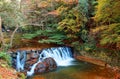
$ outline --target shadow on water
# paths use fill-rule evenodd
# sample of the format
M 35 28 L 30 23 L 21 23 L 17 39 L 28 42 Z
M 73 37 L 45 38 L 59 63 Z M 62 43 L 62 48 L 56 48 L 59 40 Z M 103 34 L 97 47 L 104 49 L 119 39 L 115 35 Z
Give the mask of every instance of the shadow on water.
M 46 73 L 38 75 L 34 75 L 33 77 L 27 79 L 114 79 L 113 76 L 114 78 L 114 74 L 111 72 L 112 71 L 103 67 L 98 66 L 84 62 L 81 62 L 75 61 L 73 62 L 77 65 L 74 65 L 66 67 L 58 67 L 56 71 Z

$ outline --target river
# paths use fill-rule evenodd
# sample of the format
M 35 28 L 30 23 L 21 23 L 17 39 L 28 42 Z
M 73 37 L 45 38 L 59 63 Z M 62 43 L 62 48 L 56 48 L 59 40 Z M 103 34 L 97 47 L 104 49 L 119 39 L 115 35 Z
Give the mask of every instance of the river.
M 57 70 L 50 72 L 41 74 L 35 75 L 32 77 L 27 79 L 114 79 L 114 74 L 111 72 L 113 71 L 104 67 L 99 66 L 84 62 L 79 62 L 81 61 L 77 62 L 79 61 L 74 61 L 74 65 L 69 66 L 65 67 L 58 67 Z

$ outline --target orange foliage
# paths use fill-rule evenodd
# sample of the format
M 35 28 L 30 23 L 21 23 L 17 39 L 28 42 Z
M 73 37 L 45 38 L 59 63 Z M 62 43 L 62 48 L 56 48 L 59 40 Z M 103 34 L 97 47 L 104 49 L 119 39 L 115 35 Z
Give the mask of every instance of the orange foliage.
M 17 74 L 15 70 L 10 68 L 0 66 L 0 79 L 18 79 L 18 78 Z M 0 60 L 0 62 L 4 62 L 5 61 Z

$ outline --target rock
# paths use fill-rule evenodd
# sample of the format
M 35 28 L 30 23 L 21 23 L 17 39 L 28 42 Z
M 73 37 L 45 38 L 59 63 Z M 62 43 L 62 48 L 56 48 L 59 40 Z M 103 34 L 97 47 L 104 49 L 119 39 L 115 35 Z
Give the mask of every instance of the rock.
M 18 79 L 26 79 L 26 77 L 24 73 L 19 72 L 17 73 Z
M 39 54 L 35 52 L 32 52 L 30 55 L 31 58 L 38 58 L 39 56 Z
M 31 57 L 30 53 L 27 53 L 26 61 L 28 61 L 32 58 Z
M 46 72 L 46 67 L 47 67 L 45 63 L 41 62 L 39 63 L 38 64 L 35 69 L 35 73 L 34 71 L 35 74 L 42 73 Z
M 57 68 L 57 65 L 54 59 L 50 57 L 45 59 L 44 58 L 43 63 L 46 63 L 47 69 L 46 70 L 48 71 L 53 70 Z
M 14 58 L 12 58 L 12 67 L 15 68 L 16 68 L 16 59 Z
M 31 51 L 33 50 L 27 52 L 27 59 L 26 60 L 34 59 L 39 58 L 39 52 L 37 51 Z
M 14 58 L 16 58 L 17 54 L 18 53 L 11 53 L 11 57 Z
M 28 70 L 30 70 L 30 66 L 31 66 L 37 62 L 39 60 L 37 58 L 33 58 L 28 60 L 27 60 L 25 65 L 25 69 Z
M 76 59 L 82 61 L 88 62 L 93 64 L 105 67 L 110 67 L 110 65 L 105 62 L 101 60 L 89 57 L 85 56 L 76 56 Z
M 43 62 L 38 63 L 38 64 L 35 69 L 35 74 L 42 73 L 54 70 L 57 68 L 57 65 L 54 59 L 52 58 L 47 58 L 43 60 Z

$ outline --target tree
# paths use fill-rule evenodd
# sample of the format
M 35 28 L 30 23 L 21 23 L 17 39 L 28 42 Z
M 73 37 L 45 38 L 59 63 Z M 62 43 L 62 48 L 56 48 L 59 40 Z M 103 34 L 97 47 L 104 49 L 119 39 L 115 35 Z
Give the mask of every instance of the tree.
M 0 44 L 2 45 L 4 45 L 0 47 L 3 47 L 5 45 L 4 39 L 2 31 L 2 21 L 0 16 Z
M 85 16 L 88 17 L 89 4 L 88 0 L 79 0 L 79 5 L 80 9 L 79 7 L 80 11 L 82 11 Z
M 64 39 L 59 39 L 59 35 L 61 37 L 61 36 L 63 37 L 63 36 L 67 36 L 67 38 L 69 38 L 71 40 L 72 38 L 78 38 L 78 37 L 81 37 L 83 40 L 86 40 L 86 37 L 87 37 L 87 31 L 85 25 L 87 21 L 87 18 L 86 17 L 87 17 L 87 13 L 86 12 L 88 12 L 88 6 L 87 7 L 83 5 L 86 4 L 87 5 L 88 3 L 85 3 L 85 2 L 87 2 L 87 0 L 84 2 L 84 1 L 82 0 L 83 2 L 80 3 L 79 6 L 78 3 L 77 3 L 73 1 L 74 2 L 69 4 L 69 3 L 63 1 L 58 1 L 58 2 L 56 2 L 52 0 L 52 2 L 51 2 L 51 0 L 50 1 L 51 3 L 52 3 L 52 7 L 51 6 L 49 6 L 49 4 L 47 4 L 48 6 L 45 6 L 45 7 L 36 7 L 32 11 L 31 15 L 33 15 L 33 17 L 35 19 L 35 21 L 38 25 L 40 25 L 41 21 L 44 21 L 44 24 L 43 24 L 44 29 L 39 29 L 37 30 L 39 32 L 39 34 L 37 33 L 37 35 L 41 35 L 41 32 L 40 31 L 44 31 L 45 32 L 45 31 L 50 31 L 51 30 L 51 32 L 47 32 L 45 34 L 48 33 L 48 35 L 47 35 L 48 36 L 48 39 L 53 38 L 53 36 L 51 36 L 51 34 L 50 34 L 52 32 L 52 35 L 55 35 L 54 37 L 54 40 L 53 39 L 48 41 L 52 41 L 52 42 L 54 41 L 55 42 L 58 41 L 58 39 L 61 41 L 63 41 Z M 28 36 L 29 38 L 32 38 L 36 36 L 36 32 L 31 35 L 28 34 Z M 56 31 L 58 31 L 57 33 L 60 33 L 56 35 L 54 34 L 53 33 L 56 33 Z M 85 8 L 85 11 L 81 9 L 84 7 Z M 47 0 L 44 1 L 44 3 L 47 2 Z M 40 1 L 40 3 L 43 2 L 43 1 Z M 61 34 L 65 34 L 63 36 Z M 53 5 L 54 4 L 56 3 L 56 5 Z M 44 42 L 47 42 L 48 40 Z M 45 21 L 44 19 L 46 19 Z M 36 24 L 33 22 L 34 24 Z M 49 37 L 48 35 L 50 35 Z M 60 32 L 63 32 L 63 33 Z M 39 19 L 37 20 L 37 19 Z M 53 30 L 55 30 L 53 31 Z M 59 31 L 61 31 L 59 32 Z M 53 3 L 54 2 L 54 3 Z M 83 4 L 84 3 L 84 4 Z M 50 4 L 51 5 L 51 4 Z M 53 8 L 54 7 L 54 8 Z M 86 14 L 85 13 L 86 13 Z M 56 14 L 57 14 L 57 15 Z M 34 26 L 35 27 L 35 26 Z M 43 35 L 43 34 L 42 34 Z M 26 36 L 26 35 L 25 35 Z M 58 36 L 57 36 L 58 35 Z M 57 38 L 58 38 L 58 39 Z M 65 39 L 66 39 L 66 38 Z M 55 39 L 56 39 L 56 40 Z
M 120 2 L 119 0 L 98 0 L 98 4 L 96 13 L 95 17 L 94 17 L 97 23 L 100 24 L 105 24 L 118 23 L 120 22 L 120 13 L 119 9 L 120 5 L 119 6 Z
M 99 35 L 100 42 L 101 44 L 106 45 L 106 44 L 109 45 L 116 45 L 113 47 L 117 47 L 115 48 L 119 47 L 120 37 L 120 9 L 119 11 L 120 4 L 119 6 L 120 2 L 119 0 L 98 0 L 98 3 L 96 13 L 94 18 L 97 24 L 97 28 L 96 26 L 97 33 L 99 33 L 100 37 Z
M 116 47 L 117 49 L 120 45 L 119 42 L 120 44 L 120 23 L 114 23 L 116 24 L 110 24 L 108 27 L 108 25 L 104 27 L 106 27 L 105 30 L 103 30 L 101 34 L 101 38 L 100 43 L 103 45 L 107 44 L 110 45 L 108 44 L 113 45 L 115 44 L 114 49 Z
M 58 23 L 59 25 L 57 28 L 60 30 L 65 32 L 65 34 L 66 32 L 68 37 L 74 37 L 72 38 L 76 37 L 76 36 L 80 31 L 80 30 L 84 25 L 84 24 L 86 21 L 87 20 L 85 16 L 81 14 L 83 13 L 82 12 L 80 13 L 77 7 L 73 7 L 75 8 L 64 10 L 66 11 L 62 10 L 65 12 L 61 12 L 63 16 L 61 16 L 65 18 Z
M 15 28 L 12 34 L 11 35 L 10 40 L 10 44 L 8 45 L 12 46 L 12 42 L 14 37 L 15 32 L 19 29 L 18 28 L 24 24 L 23 16 L 19 5 L 17 8 L 17 5 L 20 4 L 18 1 L 14 0 L 10 1 L 10 2 L 5 0 L 1 0 L 0 3 L 1 4 L 0 7 L 0 16 L 2 19 L 2 23 L 4 23 L 4 25 L 9 26 L 10 28 L 10 26 Z M 4 39 L 2 35 L 1 36 L 3 39 Z M 4 46 L 6 45 L 4 44 L 3 44 Z M 2 30 L 1 33 L 2 34 Z

